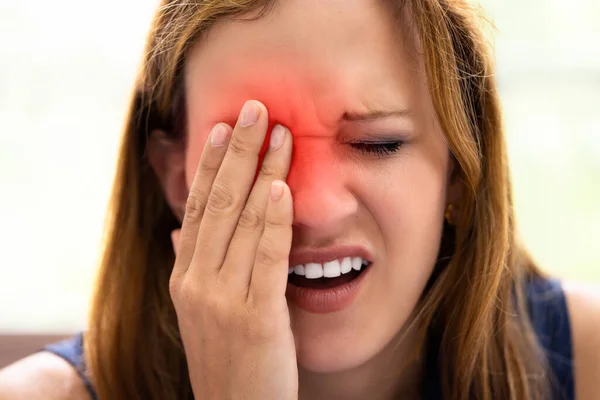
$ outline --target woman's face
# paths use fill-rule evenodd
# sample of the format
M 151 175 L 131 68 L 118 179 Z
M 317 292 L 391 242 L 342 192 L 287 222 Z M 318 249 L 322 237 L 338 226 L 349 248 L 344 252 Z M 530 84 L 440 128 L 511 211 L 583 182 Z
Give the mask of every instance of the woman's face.
M 360 245 L 369 251 L 373 262 L 363 273 L 357 292 L 351 302 L 330 312 L 315 312 L 290 301 L 290 310 L 300 366 L 307 371 L 326 372 L 349 370 L 373 360 L 398 334 L 413 310 L 431 273 L 439 249 L 444 213 L 448 200 L 451 163 L 448 149 L 439 128 L 427 89 L 422 62 L 411 49 L 415 44 L 405 43 L 399 27 L 394 30 L 393 14 L 377 1 L 281 1 L 271 13 L 257 20 L 220 23 L 193 49 L 186 66 L 188 133 L 185 168 L 189 189 L 210 129 L 218 122 L 234 123 L 245 100 L 256 99 L 266 104 L 271 124 L 280 123 L 290 128 L 294 142 L 293 159 L 288 181 L 294 199 L 293 251 L 322 248 L 342 244 Z M 390 144 L 378 148 L 367 143 L 374 142 L 403 142 L 400 147 Z

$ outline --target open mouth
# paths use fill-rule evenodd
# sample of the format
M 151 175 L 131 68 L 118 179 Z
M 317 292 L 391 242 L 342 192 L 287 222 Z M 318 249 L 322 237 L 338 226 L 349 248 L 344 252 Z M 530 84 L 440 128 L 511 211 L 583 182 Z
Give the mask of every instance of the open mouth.
M 289 269 L 288 282 L 295 286 L 304 288 L 321 289 L 328 289 L 343 285 L 351 282 L 357 278 L 370 266 L 371 262 L 360 257 L 346 257 L 321 264 L 317 263 L 311 263 L 303 265 L 299 265 Z

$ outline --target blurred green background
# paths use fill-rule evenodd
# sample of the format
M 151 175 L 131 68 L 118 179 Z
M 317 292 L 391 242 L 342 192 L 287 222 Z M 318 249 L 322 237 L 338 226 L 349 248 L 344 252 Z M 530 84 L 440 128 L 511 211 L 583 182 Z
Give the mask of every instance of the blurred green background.
M 100 2 L 24 0 L 0 0 L 0 239 L 0 331 L 58 332 L 84 328 L 99 251 L 104 213 L 111 184 L 119 136 L 133 81 L 156 0 L 104 0 Z M 499 80 L 508 137 L 520 234 L 538 262 L 546 269 L 565 279 L 600 283 L 600 23 L 600 3 L 596 0 L 483 0 L 487 16 L 495 22 L 495 38 Z

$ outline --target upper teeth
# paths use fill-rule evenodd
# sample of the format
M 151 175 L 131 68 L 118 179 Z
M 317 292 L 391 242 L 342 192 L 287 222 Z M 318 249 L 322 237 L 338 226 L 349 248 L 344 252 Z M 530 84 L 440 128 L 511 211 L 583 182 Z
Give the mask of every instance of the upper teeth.
M 363 266 L 366 266 L 370 263 L 360 257 L 346 257 L 339 261 L 338 259 L 323 263 L 324 264 L 316 263 L 309 263 L 302 265 L 302 264 L 289 268 L 288 274 L 294 273 L 298 275 L 304 276 L 308 279 L 315 279 L 323 277 L 329 278 L 338 277 L 343 274 L 350 273 L 352 269 L 360 271 Z

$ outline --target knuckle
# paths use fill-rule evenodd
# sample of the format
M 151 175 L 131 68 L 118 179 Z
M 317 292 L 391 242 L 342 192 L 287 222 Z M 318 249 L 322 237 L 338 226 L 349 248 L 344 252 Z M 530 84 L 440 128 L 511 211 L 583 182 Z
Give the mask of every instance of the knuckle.
M 267 180 L 272 180 L 277 178 L 282 175 L 281 171 L 275 166 L 268 163 L 263 162 L 260 169 L 259 176 L 261 178 Z
M 202 217 L 204 210 L 206 206 L 206 194 L 198 190 L 191 190 L 186 201 L 185 214 L 188 218 L 194 220 L 198 220 Z
M 228 150 L 238 157 L 244 157 L 248 155 L 248 153 L 252 153 L 252 145 L 245 140 L 239 137 L 239 135 L 234 135 L 231 140 L 229 146 Z
M 225 186 L 220 184 L 214 184 L 210 193 L 208 199 L 206 206 L 207 210 L 212 213 L 226 213 L 231 212 L 237 209 L 239 201 L 231 190 Z
M 257 229 L 263 225 L 263 219 L 262 214 L 254 205 L 247 204 L 241 214 L 239 219 L 238 224 L 242 229 L 253 231 Z
M 229 301 L 226 297 L 214 294 L 205 297 L 202 307 L 208 318 L 220 331 L 238 330 L 244 326 L 239 322 L 244 320 L 240 318 L 241 314 L 239 309 L 234 302 Z
M 200 311 L 205 316 L 210 316 L 219 318 L 223 315 L 224 305 L 221 296 L 213 291 L 202 285 L 194 284 L 189 280 L 177 281 L 171 280 L 169 288 L 175 308 L 180 312 L 196 314 Z
M 219 165 L 211 163 L 202 157 L 200 161 L 199 172 L 201 175 L 205 175 L 210 176 L 215 174 L 219 169 Z
M 275 264 L 275 263 L 279 262 L 282 257 L 276 249 L 276 246 L 272 246 L 271 243 L 263 243 L 265 244 L 260 246 L 257 250 L 256 257 L 256 263 L 263 265 Z
M 178 313 L 187 313 L 194 303 L 194 299 L 196 298 L 196 289 L 185 283 L 185 280 L 174 279 L 172 278 L 169 283 L 169 289 L 172 301 L 174 306 Z
M 270 214 L 265 220 L 265 228 L 278 231 L 285 228 L 288 224 L 288 222 L 285 216 L 281 215 L 276 215 Z

